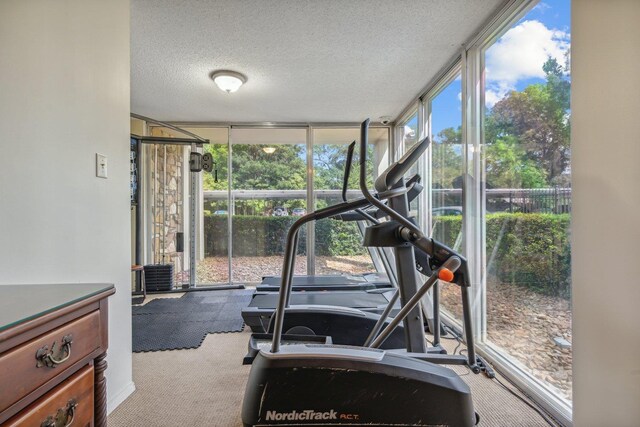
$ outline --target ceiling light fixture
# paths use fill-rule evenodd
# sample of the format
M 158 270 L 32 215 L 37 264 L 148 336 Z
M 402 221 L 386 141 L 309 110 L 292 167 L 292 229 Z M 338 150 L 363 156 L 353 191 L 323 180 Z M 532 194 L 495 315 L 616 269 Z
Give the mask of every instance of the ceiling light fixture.
M 275 152 L 276 148 L 274 147 L 265 147 L 264 146 L 263 151 L 268 154 L 273 154 Z
M 232 93 L 237 91 L 245 82 L 246 84 L 247 78 L 242 74 L 234 71 L 224 70 L 215 71 L 211 74 L 211 78 L 216 84 L 220 89 L 228 93 Z

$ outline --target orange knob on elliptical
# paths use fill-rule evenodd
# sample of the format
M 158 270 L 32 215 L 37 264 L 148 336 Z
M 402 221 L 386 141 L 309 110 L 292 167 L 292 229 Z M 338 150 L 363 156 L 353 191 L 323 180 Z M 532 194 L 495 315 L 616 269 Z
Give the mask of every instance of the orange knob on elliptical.
M 441 280 L 448 282 L 452 282 L 454 278 L 454 273 L 450 270 L 446 268 L 442 268 L 439 272 L 437 277 Z

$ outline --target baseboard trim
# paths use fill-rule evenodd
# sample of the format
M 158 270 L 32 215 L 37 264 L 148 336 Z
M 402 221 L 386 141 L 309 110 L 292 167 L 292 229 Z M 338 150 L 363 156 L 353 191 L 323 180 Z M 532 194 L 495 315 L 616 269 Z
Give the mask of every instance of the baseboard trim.
M 131 395 L 135 390 L 135 385 L 133 381 L 132 381 L 127 384 L 118 392 L 110 399 L 108 400 L 107 405 L 107 414 L 109 414 L 115 409 Z

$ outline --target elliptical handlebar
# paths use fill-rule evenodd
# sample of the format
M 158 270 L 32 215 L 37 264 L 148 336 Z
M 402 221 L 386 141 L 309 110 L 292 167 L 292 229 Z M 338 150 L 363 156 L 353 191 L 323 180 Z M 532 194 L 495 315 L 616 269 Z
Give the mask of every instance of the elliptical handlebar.
M 374 184 L 375 190 L 380 193 L 393 188 L 396 184 L 409 170 L 419 159 L 429 146 L 431 142 L 427 136 L 412 147 L 396 162 L 379 175 Z M 368 121 L 367 123 L 367 130 L 368 128 Z
M 367 186 L 366 179 L 366 164 L 367 160 L 366 155 L 368 140 L 369 119 L 366 119 L 361 125 L 360 152 L 360 188 L 365 198 L 372 204 L 415 234 L 424 238 L 420 243 L 419 248 L 432 256 L 433 249 L 431 239 L 423 235 L 419 228 L 406 218 L 398 213 L 378 198 L 371 194 Z M 429 145 L 429 139 L 424 139 L 408 153 L 403 156 L 400 160 L 389 167 L 383 174 L 387 177 L 396 176 L 398 171 L 402 171 L 406 172 L 419 157 L 414 155 L 417 152 L 423 153 Z M 399 175 L 395 183 L 389 184 L 392 186 L 384 189 L 387 191 L 392 190 L 397 181 L 401 179 L 403 175 Z M 395 165 L 404 162 L 402 167 L 398 169 Z M 423 147 L 418 151 L 417 146 Z M 413 163 L 407 161 L 410 159 Z
M 448 263 L 450 259 L 457 259 L 460 263 L 450 281 L 458 284 L 461 288 L 465 334 L 468 350 L 468 364 L 474 371 L 477 367 L 471 313 L 469 291 L 470 283 L 469 279 L 468 264 L 466 260 L 462 255 L 425 235 L 417 226 L 379 199 L 380 193 L 377 198 L 369 191 L 366 181 L 366 155 L 368 139 L 369 118 L 361 124 L 360 153 L 360 188 L 364 196 L 370 203 L 378 208 L 399 224 L 399 235 L 406 241 L 431 256 L 433 270 L 441 268 Z M 429 139 L 425 138 L 417 144 L 397 162 L 389 167 L 376 181 L 376 189 L 391 190 L 396 188 L 404 175 L 425 151 L 430 143 Z M 437 275 L 427 281 L 435 283 Z M 376 341 L 371 345 L 376 345 Z M 386 197 L 394 197 L 390 195 Z
M 361 124 L 360 155 L 360 189 L 367 200 L 401 225 L 400 234 L 402 238 L 427 254 L 437 263 L 436 268 L 446 262 L 450 257 L 455 256 L 461 259 L 462 264 L 456 273 L 455 283 L 463 287 L 469 287 L 467 261 L 462 255 L 425 235 L 414 223 L 397 212 L 387 204 L 380 201 L 380 194 L 376 198 L 368 189 L 366 181 L 366 152 L 368 141 L 369 118 Z M 427 148 L 431 141 L 426 138 L 417 144 L 398 161 L 387 168 L 383 174 L 386 178 L 383 180 L 390 189 L 385 191 L 385 193 L 394 191 L 403 175 L 398 175 L 399 171 L 407 172 Z M 397 177 L 397 182 L 390 182 L 388 177 Z M 387 199 L 395 195 L 386 195 Z
M 348 202 L 347 198 L 348 184 L 356 144 L 355 140 L 350 143 L 348 147 L 346 160 L 345 165 L 345 169 L 343 177 L 343 186 L 341 196 L 344 203 Z M 358 220 L 365 219 L 371 222 L 371 223 L 378 224 L 379 222 L 375 217 L 366 212 L 361 209 L 355 209 L 352 211 L 358 214 Z M 341 214 L 334 218 L 340 218 Z
M 350 143 L 348 147 L 344 173 L 343 178 L 343 184 L 341 196 L 343 201 L 346 202 L 348 198 L 346 197 L 348 188 L 348 183 L 350 176 L 350 172 L 354 153 L 355 149 L 356 142 L 355 140 Z

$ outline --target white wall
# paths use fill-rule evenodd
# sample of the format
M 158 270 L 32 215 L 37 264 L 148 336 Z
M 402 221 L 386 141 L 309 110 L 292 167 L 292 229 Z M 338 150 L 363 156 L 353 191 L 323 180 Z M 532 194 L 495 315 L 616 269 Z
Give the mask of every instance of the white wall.
M 110 300 L 110 344 L 107 375 L 110 409 L 133 390 L 131 367 L 130 256 L 129 161 L 129 0 L 1 0 L 0 8 L 0 284 L 80 282 L 110 282 L 116 284 L 117 292 Z M 109 179 L 95 178 L 95 152 L 108 155 Z
M 576 426 L 640 426 L 640 105 L 640 0 L 572 0 L 572 150 L 573 202 L 572 222 L 573 246 L 573 287 L 574 420 Z

